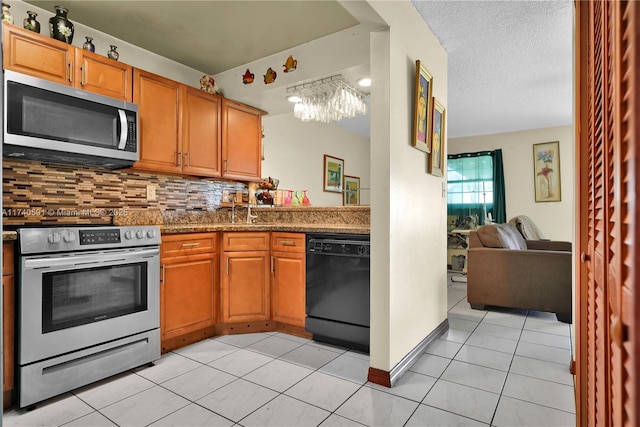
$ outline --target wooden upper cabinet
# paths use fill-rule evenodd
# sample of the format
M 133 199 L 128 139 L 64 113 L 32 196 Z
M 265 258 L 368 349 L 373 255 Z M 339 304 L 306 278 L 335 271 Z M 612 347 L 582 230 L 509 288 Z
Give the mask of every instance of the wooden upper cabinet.
M 223 99 L 222 106 L 222 176 L 227 178 L 248 181 L 261 180 L 261 140 L 262 136 L 261 121 L 262 111 L 228 99 Z
M 132 101 L 132 67 L 97 54 L 89 52 L 57 40 L 11 25 L 3 24 L 3 41 L 4 45 L 3 60 L 4 68 L 57 83 L 82 89 L 110 97 L 128 101 Z
M 73 71 L 72 66 L 74 47 L 65 43 L 45 37 L 30 31 L 8 24 L 3 23 L 3 68 L 30 75 L 65 85 L 71 85 Z
M 132 100 L 132 67 L 126 64 L 118 62 L 107 57 L 80 49 L 76 49 L 75 54 L 75 72 L 76 86 L 89 91 L 114 98 L 130 101 Z
M 139 161 L 134 164 L 134 168 L 147 170 L 179 173 L 182 169 L 182 151 L 179 138 L 179 121 L 180 83 L 142 70 L 134 69 L 134 93 L 133 100 L 138 106 L 139 121 L 140 157 Z
M 220 123 L 221 97 L 203 92 L 194 88 L 185 86 L 183 90 L 182 104 L 182 126 L 183 172 L 189 174 L 203 176 L 217 177 L 221 175 L 220 167 L 221 163 L 220 156 L 221 149 L 220 142 Z

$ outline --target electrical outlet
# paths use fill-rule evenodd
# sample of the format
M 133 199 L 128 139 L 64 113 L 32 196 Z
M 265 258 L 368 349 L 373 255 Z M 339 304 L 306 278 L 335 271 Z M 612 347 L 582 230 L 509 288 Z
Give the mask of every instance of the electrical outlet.
M 156 199 L 156 186 L 154 185 L 147 185 L 146 188 L 146 197 L 147 201 L 155 201 Z

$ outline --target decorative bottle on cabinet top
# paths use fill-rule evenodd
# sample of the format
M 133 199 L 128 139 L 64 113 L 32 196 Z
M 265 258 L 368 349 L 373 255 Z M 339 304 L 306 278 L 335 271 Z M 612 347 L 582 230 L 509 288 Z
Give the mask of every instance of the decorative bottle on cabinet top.
M 23 19 L 23 28 L 33 32 L 40 33 L 41 26 L 40 23 L 36 20 L 37 14 L 37 13 L 31 11 L 27 11 L 28 17 Z
M 1 4 L 2 10 L 2 16 L 1 18 L 2 22 L 13 24 L 14 21 L 9 9 L 10 9 L 11 5 L 4 3 Z
M 305 206 L 310 206 L 310 200 L 307 195 L 307 191 L 309 190 L 302 190 L 303 192 L 302 205 Z
M 94 52 L 95 52 L 95 46 L 92 42 L 93 38 L 89 36 L 85 36 L 86 41 L 83 44 L 83 49 L 87 51 Z
M 49 19 L 50 37 L 70 44 L 72 43 L 74 34 L 74 25 L 67 18 L 68 9 L 61 6 L 55 6 L 56 11 L 56 15 Z
M 114 45 L 110 45 L 110 49 L 107 53 L 107 55 L 109 58 L 117 61 L 119 58 L 119 54 L 116 50 L 117 48 L 118 47 Z

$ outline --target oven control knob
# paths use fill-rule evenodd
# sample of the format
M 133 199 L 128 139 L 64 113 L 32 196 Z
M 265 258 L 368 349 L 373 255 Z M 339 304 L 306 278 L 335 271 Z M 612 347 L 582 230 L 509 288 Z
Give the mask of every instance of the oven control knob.
M 148 230 L 147 233 L 147 237 L 150 238 L 154 238 L 156 235 L 155 230 Z
M 63 237 L 64 242 L 68 243 L 73 242 L 76 240 L 76 237 L 74 233 L 72 232 L 66 233 Z
M 60 234 L 56 232 L 55 232 L 48 235 L 48 242 L 52 244 L 57 243 L 59 243 L 61 238 Z
M 138 239 L 142 239 L 144 236 L 144 232 L 141 230 L 140 230 L 136 232 L 136 236 Z
M 133 237 L 133 235 L 131 231 L 130 230 L 126 230 L 128 231 L 125 231 L 124 235 L 125 239 L 132 239 Z

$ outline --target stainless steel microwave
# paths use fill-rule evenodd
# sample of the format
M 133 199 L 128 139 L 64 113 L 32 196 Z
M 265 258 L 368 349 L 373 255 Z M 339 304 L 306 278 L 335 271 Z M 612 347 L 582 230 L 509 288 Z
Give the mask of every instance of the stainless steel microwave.
M 3 154 L 4 158 L 26 159 L 44 162 L 74 164 L 112 169 L 129 167 L 139 159 L 138 116 L 138 106 L 132 103 L 96 94 L 15 72 L 4 70 L 4 129 Z

